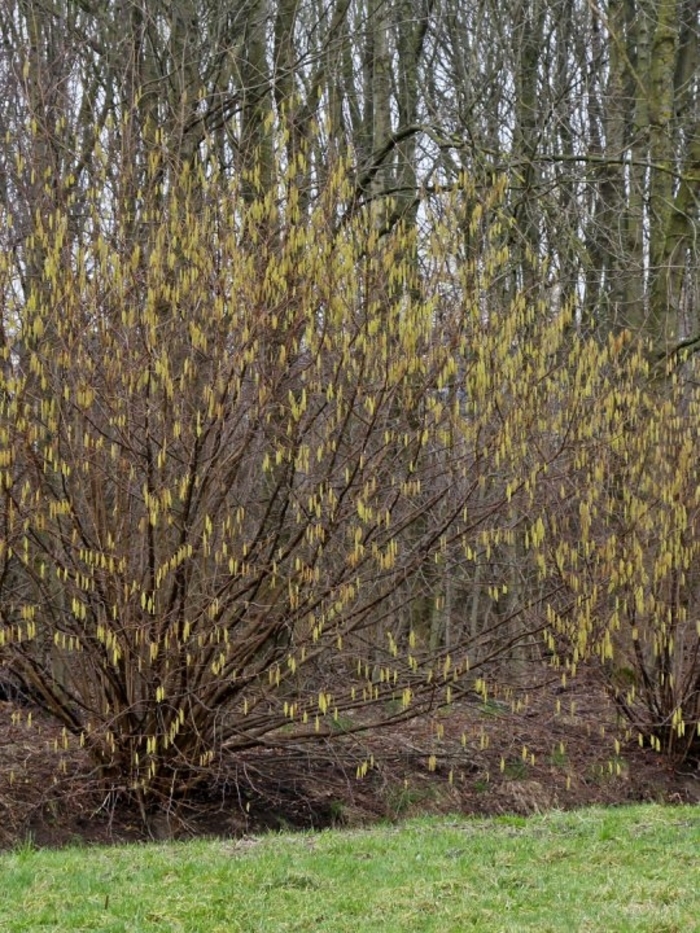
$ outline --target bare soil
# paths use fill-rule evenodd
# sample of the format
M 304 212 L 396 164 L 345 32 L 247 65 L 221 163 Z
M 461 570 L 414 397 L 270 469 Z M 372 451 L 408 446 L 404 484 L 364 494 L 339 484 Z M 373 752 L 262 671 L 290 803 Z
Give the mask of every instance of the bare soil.
M 675 771 L 661 754 L 640 747 L 636 738 L 626 735 L 602 689 L 583 680 L 564 691 L 554 688 L 531 695 L 517 712 L 504 702 L 461 701 L 450 708 L 394 728 L 340 737 L 331 744 L 310 744 L 283 752 L 267 749 L 229 761 L 214 785 L 145 824 L 138 810 L 100 788 L 84 753 L 78 747 L 58 752 L 63 743 L 60 727 L 39 712 L 0 703 L 0 848 L 6 849 L 30 840 L 37 845 L 54 847 L 82 843 L 107 843 L 199 835 L 240 836 L 270 829 L 360 825 L 379 820 L 394 820 L 421 813 L 522 814 L 596 804 L 616 805 L 636 801 L 700 803 L 700 771 Z

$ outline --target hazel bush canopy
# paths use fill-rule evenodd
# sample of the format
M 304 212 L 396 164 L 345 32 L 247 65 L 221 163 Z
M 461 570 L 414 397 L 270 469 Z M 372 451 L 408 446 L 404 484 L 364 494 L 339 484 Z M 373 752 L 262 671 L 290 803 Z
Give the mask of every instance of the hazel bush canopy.
M 690 751 L 698 720 L 696 591 L 697 430 L 695 389 L 677 378 L 660 391 L 649 379 L 644 347 L 625 333 L 601 340 L 578 333 L 574 309 L 517 292 L 505 303 L 500 280 L 511 273 L 502 237 L 502 180 L 477 191 L 470 179 L 422 197 L 416 225 L 385 225 L 372 204 L 355 205 L 350 160 L 338 158 L 302 213 L 293 168 L 279 161 L 273 187 L 262 187 L 255 172 L 235 182 L 205 163 L 163 175 L 156 159 L 139 200 L 121 199 L 108 180 L 37 214 L 25 254 L 0 258 L 3 334 L 0 417 L 0 648 L 3 666 L 32 692 L 91 753 L 106 780 L 130 793 L 180 794 L 210 775 L 223 755 L 259 745 L 283 745 L 333 735 L 338 719 L 369 707 L 386 724 L 465 694 L 488 694 L 492 678 L 514 684 L 545 655 L 567 677 L 589 656 L 604 663 L 622 708 L 644 736 Z

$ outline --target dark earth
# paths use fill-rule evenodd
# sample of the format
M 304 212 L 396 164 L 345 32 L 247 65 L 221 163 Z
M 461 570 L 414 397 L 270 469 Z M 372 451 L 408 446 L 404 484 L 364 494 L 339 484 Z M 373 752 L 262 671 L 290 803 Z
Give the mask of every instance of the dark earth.
M 592 681 L 580 680 L 565 690 L 554 686 L 531 693 L 517 713 L 505 702 L 464 701 L 396 728 L 343 736 L 330 744 L 308 744 L 284 753 L 268 749 L 225 762 L 215 785 L 144 824 L 137 809 L 101 789 L 91 775 L 89 760 L 78 747 L 57 754 L 54 747 L 61 744 L 61 729 L 40 711 L 0 702 L 0 849 L 21 845 L 58 846 L 208 835 L 241 836 L 271 829 L 361 825 L 380 820 L 396 820 L 421 813 L 528 814 L 554 808 L 567 809 L 595 804 L 613 805 L 645 801 L 679 804 L 700 802 L 700 772 L 696 768 L 676 769 L 660 754 L 640 747 L 636 737 L 627 736 L 603 690 Z M 368 762 L 367 775 L 358 779 L 358 763 Z

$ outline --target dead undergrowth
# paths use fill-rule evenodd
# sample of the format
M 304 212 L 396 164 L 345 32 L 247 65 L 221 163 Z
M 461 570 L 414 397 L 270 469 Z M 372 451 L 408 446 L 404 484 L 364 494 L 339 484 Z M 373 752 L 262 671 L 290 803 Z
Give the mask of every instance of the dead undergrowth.
M 461 812 L 478 814 L 529 813 L 548 809 L 644 801 L 679 803 L 700 801 L 700 774 L 675 772 L 661 755 L 640 747 L 634 737 L 625 736 L 606 697 L 596 685 L 582 682 L 563 691 L 556 688 L 531 695 L 517 712 L 504 702 L 464 701 L 396 729 L 341 736 L 331 744 L 309 744 L 281 752 L 270 748 L 225 762 L 214 784 L 168 811 L 159 812 L 146 827 L 137 809 L 99 788 L 86 755 L 77 747 L 62 752 L 60 729 L 41 713 L 17 708 L 0 703 L 0 847 L 7 848 L 31 838 L 36 845 L 60 846 L 75 843 L 103 843 L 206 834 L 241 836 L 269 829 L 359 825 L 378 820 L 397 819 L 423 812 Z

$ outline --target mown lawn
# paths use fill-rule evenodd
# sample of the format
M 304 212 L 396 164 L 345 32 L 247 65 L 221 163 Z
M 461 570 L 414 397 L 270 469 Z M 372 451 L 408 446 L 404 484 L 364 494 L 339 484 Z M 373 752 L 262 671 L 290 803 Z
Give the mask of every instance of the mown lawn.
M 213 933 L 301 931 L 409 933 L 480 931 L 601 931 L 676 931 L 686 933 L 700 929 L 700 807 L 669 808 L 645 805 L 625 808 L 556 812 L 532 818 L 430 818 L 361 830 L 275 835 L 239 841 L 211 841 L 39 852 L 28 845 L 1 856 L 0 931 L 103 932 Z

